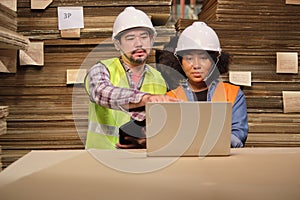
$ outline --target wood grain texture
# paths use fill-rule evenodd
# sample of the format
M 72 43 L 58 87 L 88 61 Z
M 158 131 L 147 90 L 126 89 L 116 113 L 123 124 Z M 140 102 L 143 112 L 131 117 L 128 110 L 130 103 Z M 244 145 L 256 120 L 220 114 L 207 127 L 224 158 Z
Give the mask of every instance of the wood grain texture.
M 289 114 L 283 113 L 283 104 L 282 91 L 300 91 L 300 74 L 282 74 L 276 73 L 276 52 L 280 51 L 287 52 L 299 52 L 300 48 L 300 27 L 297 25 L 300 21 L 300 6 L 286 5 L 285 1 L 259 0 L 250 1 L 240 0 L 235 1 L 219 0 L 210 0 L 205 2 L 201 12 L 198 16 L 200 21 L 204 21 L 216 31 L 220 39 L 221 45 L 223 50 L 231 54 L 232 60 L 230 70 L 243 71 L 252 71 L 252 87 L 243 87 L 247 102 L 249 123 L 249 135 L 246 146 L 299 146 L 300 126 L 300 113 Z M 184 28 L 193 23 L 193 21 L 181 19 L 176 23 L 176 29 L 182 31 Z M 224 80 L 229 80 L 225 74 Z
M 19 33 L 24 35 L 34 42 L 44 42 L 44 66 L 29 65 L 25 66 L 18 64 L 16 74 L 8 74 L 0 73 L 0 105 L 9 106 L 10 114 L 7 118 L 7 133 L 0 137 L 0 144 L 2 148 L 2 163 L 4 168 L 31 150 L 64 149 L 84 149 L 84 142 L 87 126 L 87 110 L 88 97 L 82 84 L 67 85 L 67 70 L 89 69 L 94 64 L 101 59 L 120 55 L 113 47 L 111 38 L 113 22 L 117 15 L 127 6 L 129 2 L 106 0 L 101 1 L 93 0 L 71 0 L 61 1 L 55 0 L 44 10 L 30 10 L 30 0 L 18 0 L 17 27 Z M 175 28 L 164 27 L 165 19 L 170 16 L 171 6 L 171 0 L 158 1 L 134 0 L 130 4 L 146 12 L 156 24 L 158 35 L 149 59 L 149 63 L 155 62 L 155 49 L 160 48 L 169 41 L 170 36 L 175 35 Z M 58 6 L 84 6 L 85 29 L 81 29 L 80 38 L 72 39 L 61 37 L 57 23 L 57 10 Z

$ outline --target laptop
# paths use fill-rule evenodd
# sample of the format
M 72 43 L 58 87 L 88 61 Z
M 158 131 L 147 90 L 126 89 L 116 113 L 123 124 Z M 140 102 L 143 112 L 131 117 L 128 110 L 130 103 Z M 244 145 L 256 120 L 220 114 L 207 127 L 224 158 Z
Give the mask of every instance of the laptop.
M 146 108 L 146 124 L 147 150 L 147 156 L 196 156 L 200 157 L 207 156 L 226 156 L 230 155 L 231 127 L 232 105 L 228 102 L 201 102 L 171 102 L 147 103 Z

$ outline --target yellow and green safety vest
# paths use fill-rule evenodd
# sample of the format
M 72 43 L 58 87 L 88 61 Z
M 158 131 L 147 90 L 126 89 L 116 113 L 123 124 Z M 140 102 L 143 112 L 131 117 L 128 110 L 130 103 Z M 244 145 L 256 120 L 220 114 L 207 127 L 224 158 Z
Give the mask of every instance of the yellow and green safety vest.
M 86 149 L 94 148 L 95 149 L 115 149 L 115 146 L 119 139 L 119 127 L 126 123 L 130 120 L 130 115 L 122 111 L 112 109 L 102 106 L 90 101 L 89 104 L 89 114 L 88 118 L 89 122 L 87 135 L 86 142 Z M 144 79 L 140 91 L 149 93 L 154 94 L 165 94 L 167 90 L 165 81 L 159 72 L 155 69 L 149 66 L 147 67 L 151 70 L 146 71 Z M 113 58 L 107 60 L 101 61 L 106 67 L 109 72 L 110 76 L 110 80 L 113 85 L 117 87 L 130 88 L 126 74 L 125 70 L 120 61 L 119 58 Z M 85 86 L 89 94 L 89 87 L 88 80 L 86 77 Z

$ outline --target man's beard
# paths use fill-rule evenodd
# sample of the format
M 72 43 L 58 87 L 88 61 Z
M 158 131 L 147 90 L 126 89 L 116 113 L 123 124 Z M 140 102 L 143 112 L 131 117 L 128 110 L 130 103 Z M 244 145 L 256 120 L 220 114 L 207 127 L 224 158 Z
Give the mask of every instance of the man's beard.
M 145 49 L 137 49 L 131 52 L 131 56 L 129 58 L 129 61 L 135 64 L 143 64 L 148 58 L 148 53 L 147 56 L 144 58 L 136 58 L 138 59 L 133 58 L 133 56 L 132 55 L 136 53 L 136 51 L 141 50 L 145 52 L 146 53 L 147 53 Z

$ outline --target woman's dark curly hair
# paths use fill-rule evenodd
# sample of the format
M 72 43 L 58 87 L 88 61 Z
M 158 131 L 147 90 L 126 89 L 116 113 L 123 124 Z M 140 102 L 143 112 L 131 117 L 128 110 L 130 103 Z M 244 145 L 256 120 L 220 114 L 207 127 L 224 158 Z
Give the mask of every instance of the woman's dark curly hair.
M 230 55 L 227 53 L 223 51 L 220 56 L 219 53 L 220 52 L 212 51 L 207 51 L 211 58 L 214 62 L 215 64 L 217 61 L 218 57 L 219 56 L 219 59 L 218 64 L 217 62 L 217 67 L 219 71 L 220 74 L 224 74 L 228 72 L 229 70 L 230 59 Z
M 224 74 L 228 72 L 229 71 L 229 67 L 230 61 L 231 59 L 229 54 L 223 51 L 222 51 L 220 56 L 219 57 L 219 52 L 213 51 L 207 51 L 210 57 L 214 64 L 215 63 L 217 62 L 217 67 L 219 71 L 219 74 Z M 177 55 L 178 59 L 182 65 L 182 55 L 186 53 L 186 50 L 185 52 L 181 52 Z M 219 58 L 219 62 L 218 60 Z

